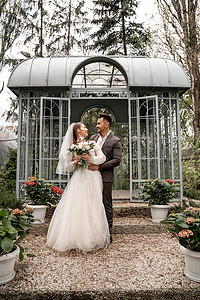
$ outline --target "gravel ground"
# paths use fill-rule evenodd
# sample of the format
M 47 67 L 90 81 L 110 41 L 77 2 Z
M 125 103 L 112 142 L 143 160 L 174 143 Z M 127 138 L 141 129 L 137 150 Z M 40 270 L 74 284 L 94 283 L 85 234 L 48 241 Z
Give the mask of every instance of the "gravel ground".
M 162 290 L 170 291 L 171 289 L 176 290 L 199 291 L 200 296 L 200 284 L 187 279 L 184 274 L 184 259 L 183 255 L 180 251 L 177 239 L 170 239 L 171 235 L 165 229 L 164 225 L 156 224 L 151 222 L 148 205 L 142 204 L 123 204 L 117 203 L 115 206 L 115 214 L 113 232 L 113 243 L 106 248 L 94 252 L 86 253 L 78 252 L 73 250 L 65 253 L 60 253 L 49 248 L 46 244 L 46 235 L 51 215 L 49 213 L 45 224 L 39 225 L 32 225 L 28 236 L 22 242 L 22 246 L 29 248 L 28 252 L 33 254 L 32 258 L 26 257 L 21 263 L 16 258 L 16 275 L 13 281 L 0 287 L 0 299 L 12 299 L 6 296 L 6 292 L 10 295 L 37 293 L 37 291 L 48 294 L 69 291 L 81 291 L 81 293 L 89 291 L 97 292 L 102 291 L 116 292 L 117 291 L 136 292 Z M 119 298 L 113 297 L 113 299 L 133 299 L 120 296 Z M 139 296 L 134 299 L 158 299 L 156 298 L 139 298 Z M 51 298 L 37 298 L 36 296 L 31 299 L 49 299 Z M 196 296 L 192 298 L 192 296 L 187 299 L 200 299 Z M 139 215 L 134 216 L 137 210 Z M 17 299 L 30 299 L 21 297 Z M 88 297 L 80 299 L 91 299 Z M 52 299 L 62 299 L 54 297 Z M 170 299 L 179 299 L 171 297 Z

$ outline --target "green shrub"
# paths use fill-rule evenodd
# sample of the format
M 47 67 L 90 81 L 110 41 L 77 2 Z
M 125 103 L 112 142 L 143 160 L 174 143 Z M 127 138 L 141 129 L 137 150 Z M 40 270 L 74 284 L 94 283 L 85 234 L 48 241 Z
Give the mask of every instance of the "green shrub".
M 9 208 L 13 209 L 17 208 L 22 209 L 23 202 L 22 200 L 17 198 L 16 195 L 16 176 L 17 156 L 17 151 L 15 150 L 11 150 L 9 154 L 9 156 L 8 160 L 1 169 L 0 174 L 0 207 L 2 207 L 6 209 Z
M 16 197 L 16 192 L 11 192 L 7 190 L 5 190 L 1 188 L 0 191 L 0 207 L 2 207 L 6 209 L 9 208 L 13 209 L 17 208 L 22 209 L 23 203 L 22 199 Z
M 183 191 L 183 195 L 188 198 L 198 200 L 200 200 L 200 190 L 196 190 L 191 188 L 187 189 L 184 189 Z
M 178 204 L 173 204 L 173 207 L 171 209 L 172 213 L 177 213 L 181 212 L 187 208 L 188 206 L 193 207 L 199 207 L 200 209 L 200 204 L 199 204 L 196 202 L 192 200 L 183 200 L 185 199 L 181 200 Z
M 6 190 L 11 192 L 15 192 L 16 190 L 16 175 L 17 157 L 17 150 L 11 150 L 9 154 L 9 156 L 8 160 L 1 169 L 0 174 L 0 189 L 5 191 Z

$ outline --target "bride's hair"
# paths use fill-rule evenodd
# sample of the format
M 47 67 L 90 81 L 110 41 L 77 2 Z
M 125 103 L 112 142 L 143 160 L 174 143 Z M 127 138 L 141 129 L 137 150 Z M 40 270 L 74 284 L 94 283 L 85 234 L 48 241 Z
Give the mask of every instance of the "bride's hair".
M 82 124 L 81 122 L 78 122 L 74 124 L 73 129 L 73 143 L 76 143 L 77 141 L 77 129 L 80 129 Z

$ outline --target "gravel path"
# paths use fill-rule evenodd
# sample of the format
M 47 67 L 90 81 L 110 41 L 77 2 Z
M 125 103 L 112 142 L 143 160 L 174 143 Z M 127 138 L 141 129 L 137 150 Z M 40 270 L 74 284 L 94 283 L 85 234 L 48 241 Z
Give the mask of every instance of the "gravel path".
M 20 263 L 17 258 L 15 269 L 16 273 L 14 280 L 7 284 L 0 287 L 0 299 L 6 299 L 6 293 L 12 294 L 13 298 L 17 299 L 15 295 L 24 293 L 29 295 L 37 292 L 51 294 L 52 292 L 77 291 L 85 292 L 90 291 L 124 291 L 128 292 L 132 291 L 136 292 L 150 290 L 168 290 L 173 289 L 199 291 L 199 297 L 189 298 L 187 299 L 200 299 L 200 284 L 187 279 L 184 274 L 184 258 L 179 249 L 179 245 L 177 239 L 170 239 L 171 235 L 165 229 L 164 225 L 152 223 L 149 214 L 149 208 L 143 204 L 116 204 L 113 232 L 113 243 L 106 248 L 99 250 L 95 252 L 87 253 L 78 252 L 73 250 L 65 253 L 60 253 L 49 248 L 46 244 L 46 235 L 51 215 L 49 213 L 46 223 L 41 225 L 32 225 L 28 236 L 22 242 L 23 246 L 29 248 L 28 252 L 33 254 L 32 258 L 27 257 Z M 51 298 L 39 298 L 35 296 L 31 299 L 49 299 Z M 132 217 L 138 209 L 138 216 Z M 120 297 L 112 299 L 133 299 Z M 143 298 L 142 299 L 153 299 L 155 298 Z M 145 216 L 146 217 L 142 217 L 142 211 Z M 86 297 L 80 299 L 91 299 Z

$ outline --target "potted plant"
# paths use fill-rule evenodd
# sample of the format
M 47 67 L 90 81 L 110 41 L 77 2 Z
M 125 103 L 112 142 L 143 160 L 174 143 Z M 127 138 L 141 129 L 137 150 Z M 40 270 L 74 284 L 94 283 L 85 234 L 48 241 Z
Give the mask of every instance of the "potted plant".
M 145 199 L 145 201 L 148 201 L 151 209 L 152 221 L 158 223 L 162 220 L 166 220 L 170 206 L 169 203 L 170 200 L 177 197 L 179 189 L 173 180 L 167 179 L 163 181 L 159 179 L 151 179 L 145 183 L 143 187 L 143 196 Z
M 23 261 L 24 255 L 23 257 L 24 248 L 18 244 L 20 240 L 26 237 L 29 226 L 33 218 L 31 210 L 26 208 L 20 210 L 17 208 L 13 210 L 11 209 L 7 209 L 1 208 L 0 211 L 0 285 L 8 282 L 12 280 L 15 276 L 14 265 L 15 261 L 15 257 L 19 254 L 19 259 Z M 30 253 L 26 255 L 31 256 Z
M 24 188 L 26 192 L 26 197 L 32 202 L 26 206 L 29 207 L 33 209 L 33 215 L 35 220 L 32 224 L 40 224 L 45 222 L 45 218 L 47 206 L 55 205 L 59 200 L 62 193 L 61 189 L 50 184 L 45 182 L 45 179 L 39 179 L 36 177 L 29 177 L 27 182 L 26 180 L 25 184 Z
M 185 274 L 188 278 L 197 282 L 200 282 L 200 207 L 188 206 L 180 212 L 176 213 L 171 213 L 166 220 L 162 221 L 163 224 L 169 224 L 170 227 L 166 229 L 174 234 L 173 235 L 177 237 L 179 241 L 181 251 L 182 251 L 185 257 Z

